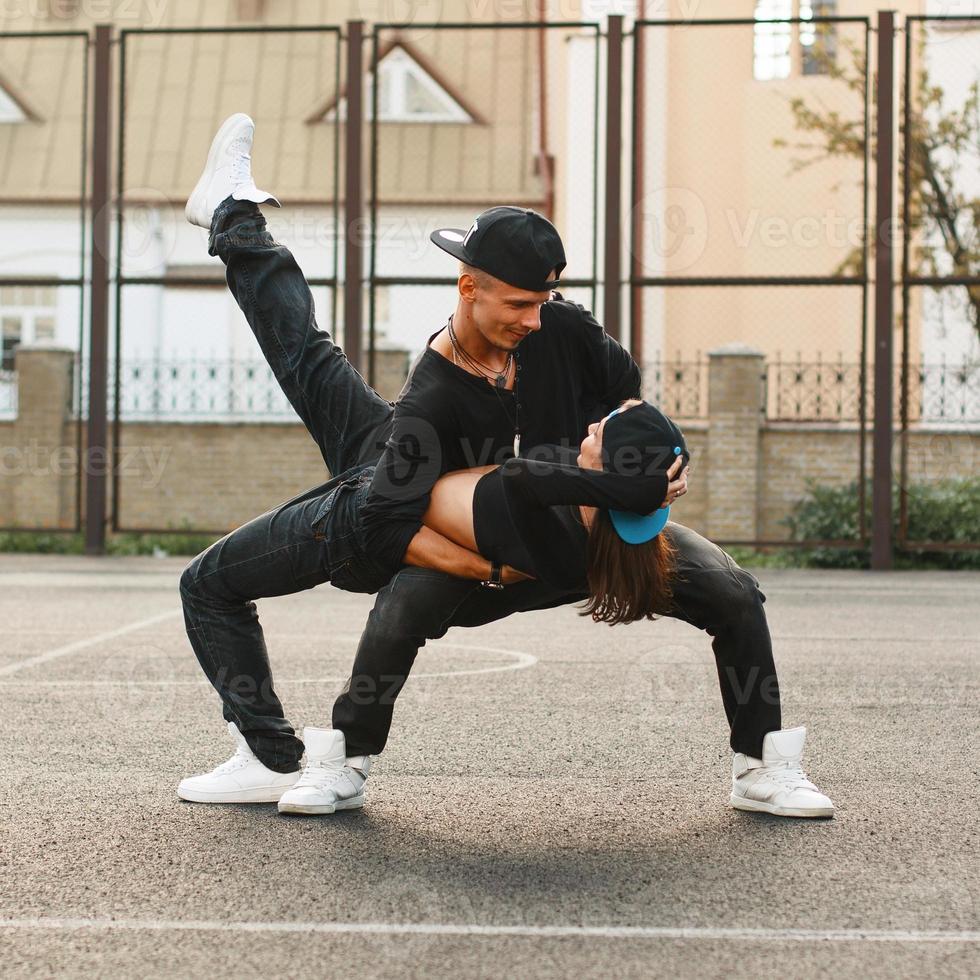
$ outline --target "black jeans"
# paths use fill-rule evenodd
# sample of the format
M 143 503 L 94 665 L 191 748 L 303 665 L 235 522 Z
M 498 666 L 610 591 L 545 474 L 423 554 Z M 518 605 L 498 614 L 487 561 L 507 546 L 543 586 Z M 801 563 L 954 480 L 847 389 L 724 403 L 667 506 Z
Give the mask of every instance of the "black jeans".
M 236 723 L 259 758 L 272 769 L 295 770 L 304 748 L 285 716 L 276 691 L 254 599 L 294 593 L 332 580 L 338 585 L 349 560 L 342 543 L 323 539 L 324 519 L 337 492 L 356 491 L 356 476 L 346 472 L 377 460 L 390 430 L 392 407 L 367 385 L 327 334 L 316 327 L 310 290 L 292 255 L 269 236 L 258 208 L 246 202 L 225 203 L 215 215 L 211 248 L 227 265 L 227 280 L 282 388 L 318 445 L 330 473 L 342 474 L 281 504 L 219 540 L 189 564 L 179 581 L 187 632 L 201 666 L 223 701 L 225 719 Z M 520 612 L 550 608 L 582 600 L 583 594 L 558 593 L 543 583 L 527 581 L 498 591 L 432 570 L 404 567 L 379 591 L 358 647 L 350 680 L 333 707 L 333 727 L 344 731 L 349 754 L 376 754 L 385 747 L 396 701 L 420 648 L 453 626 L 474 627 Z M 672 605 L 663 613 L 688 622 L 711 635 L 733 749 L 759 757 L 764 733 L 780 728 L 779 692 L 759 583 L 717 546 L 684 526 L 670 522 L 666 530 L 679 553 Z

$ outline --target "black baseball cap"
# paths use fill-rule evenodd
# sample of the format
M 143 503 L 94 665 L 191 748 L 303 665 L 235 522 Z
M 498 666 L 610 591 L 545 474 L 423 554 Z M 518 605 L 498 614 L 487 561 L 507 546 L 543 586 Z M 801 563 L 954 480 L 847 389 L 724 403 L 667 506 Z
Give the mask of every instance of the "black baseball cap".
M 665 474 L 679 455 L 684 458 L 683 468 L 691 458 L 682 431 L 674 422 L 649 403 L 642 402 L 638 405 L 618 408 L 608 416 L 602 435 L 603 468 L 607 471 L 629 476 Z M 661 532 L 669 517 L 670 506 L 660 507 L 661 501 L 655 501 L 650 513 L 642 514 L 610 509 L 608 513 L 613 526 L 620 538 L 630 544 L 640 544 L 650 540 Z
M 565 253 L 559 234 L 551 222 L 533 210 L 514 206 L 497 206 L 486 210 L 477 216 L 468 230 L 447 228 L 434 231 L 430 236 L 431 241 L 452 256 L 513 286 L 530 291 L 543 292 L 559 286 L 558 278 L 566 265 Z M 547 279 L 553 269 L 556 279 Z

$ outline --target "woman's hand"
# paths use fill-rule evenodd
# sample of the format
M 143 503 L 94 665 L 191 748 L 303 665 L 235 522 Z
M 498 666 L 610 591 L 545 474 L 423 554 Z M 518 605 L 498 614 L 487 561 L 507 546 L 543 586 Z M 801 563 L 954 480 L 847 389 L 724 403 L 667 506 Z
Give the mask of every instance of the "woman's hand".
M 533 580 L 533 577 L 509 565 L 503 565 L 501 572 L 501 580 L 502 584 L 507 585 L 515 584 L 521 581 L 528 580 Z
M 681 472 L 682 456 L 678 456 L 667 472 L 669 482 L 666 495 L 660 509 L 670 505 L 680 496 L 687 492 L 687 479 L 689 471 L 689 464 Z

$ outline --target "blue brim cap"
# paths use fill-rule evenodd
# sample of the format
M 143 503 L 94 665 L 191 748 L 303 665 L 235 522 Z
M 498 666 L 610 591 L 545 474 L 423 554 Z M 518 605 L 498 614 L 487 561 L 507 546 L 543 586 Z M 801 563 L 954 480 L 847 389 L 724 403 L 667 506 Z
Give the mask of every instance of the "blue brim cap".
M 615 530 L 621 539 L 630 544 L 641 544 L 651 540 L 663 530 L 669 518 L 670 505 L 654 511 L 651 515 L 644 515 L 615 510 L 608 510 L 609 516 Z

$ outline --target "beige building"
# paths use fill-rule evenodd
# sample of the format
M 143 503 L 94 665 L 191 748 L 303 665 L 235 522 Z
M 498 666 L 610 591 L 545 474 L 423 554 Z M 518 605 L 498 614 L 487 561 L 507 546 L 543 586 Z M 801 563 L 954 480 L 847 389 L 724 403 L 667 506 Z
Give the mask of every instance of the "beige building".
M 103 3 L 51 2 L 49 16 L 29 14 L 45 7 L 6 5 L 0 15 L 2 30 L 86 30 L 108 10 L 117 29 L 217 26 L 343 25 L 349 17 L 408 19 L 410 27 L 380 34 L 375 275 L 392 278 L 448 276 L 454 271 L 428 242 L 428 231 L 444 223 L 467 224 L 475 212 L 497 202 L 521 203 L 551 213 L 568 243 L 568 278 L 594 278 L 602 218 L 595 155 L 604 91 L 596 91 L 596 30 L 432 30 L 426 23 L 600 19 L 615 5 L 595 0 L 435 0 L 417 3 L 353 0 Z M 811 27 L 682 25 L 643 28 L 644 72 L 637 274 L 644 277 L 757 277 L 828 276 L 846 270 L 863 237 L 863 162 L 849 153 L 798 170 L 793 162 L 809 155 L 793 122 L 792 100 L 860 122 L 864 94 L 822 70 L 812 52 L 825 37 Z M 273 226 L 313 277 L 343 276 L 336 219 L 345 108 L 341 54 L 336 33 L 127 34 L 125 70 L 124 196 L 127 213 L 123 274 L 155 278 L 221 275 L 180 213 L 211 134 L 224 115 L 244 108 L 258 120 L 255 172 L 286 204 Z M 77 39 L 33 38 L 0 42 L 0 216 L 9 230 L 0 243 L 0 275 L 78 276 L 82 47 Z M 854 286 L 670 286 L 642 290 L 643 361 L 701 361 L 709 350 L 734 340 L 749 343 L 770 357 L 857 361 L 861 349 L 862 289 Z M 217 290 L 141 286 L 123 290 L 123 357 L 131 359 L 247 358 L 255 354 L 227 297 Z M 453 306 L 452 286 L 377 285 L 374 302 L 380 344 L 418 350 Z M 77 290 L 26 297 L 44 307 L 23 315 L 24 295 L 0 294 L 9 365 L 15 340 L 79 343 Z M 711 18 L 819 14 L 874 15 L 875 5 L 849 0 L 832 4 L 793 0 L 674 0 L 644 5 L 653 16 Z M 831 34 L 837 65 L 848 65 L 866 41 L 863 25 L 841 24 Z M 318 288 L 318 307 L 325 324 L 341 322 L 332 291 Z M 630 229 L 630 152 L 624 143 L 624 228 Z M 602 310 L 602 289 L 570 288 L 571 297 Z M 924 12 L 927 0 L 905 1 L 899 13 Z M 365 187 L 371 183 L 371 135 L 365 145 Z M 632 42 L 627 43 L 625 94 L 629 101 Z M 632 260 L 628 237 L 623 244 L 625 270 Z M 628 319 L 618 325 L 624 339 L 631 334 Z
M 641 211 L 643 223 L 638 272 L 645 277 L 750 278 L 857 275 L 865 222 L 864 163 L 846 144 L 863 141 L 864 94 L 858 79 L 869 42 L 873 67 L 875 37 L 866 38 L 864 25 L 843 23 L 823 31 L 812 25 L 701 26 L 645 27 L 646 66 Z M 772 358 L 857 362 L 860 356 L 863 300 L 860 286 L 759 286 L 650 287 L 643 294 L 644 357 L 696 360 L 717 344 L 742 340 Z M 963 25 L 934 29 L 924 56 L 913 61 L 916 68 L 928 67 L 954 97 L 976 78 L 980 61 L 980 22 L 972 32 Z M 846 0 L 831 5 L 790 0 L 702 0 L 696 8 L 697 19 L 821 15 L 874 16 L 879 5 Z M 976 359 L 977 350 L 971 327 L 964 318 L 949 331 L 931 331 L 927 358 Z M 814 147 L 824 136 L 798 128 L 793 106 L 850 124 L 844 146 L 831 153 Z M 910 355 L 914 363 L 921 351 L 922 297 L 913 294 Z M 888 4 L 901 15 L 951 12 L 925 1 Z M 867 189 L 868 223 L 874 224 L 874 167 L 870 162 Z M 816 53 L 820 45 L 836 53 L 830 64 L 845 76 L 835 75 Z M 896 44 L 896 71 L 902 72 L 904 34 Z M 672 15 L 681 16 L 684 4 L 672 3 Z M 868 332 L 873 331 L 873 310 L 868 309 Z

